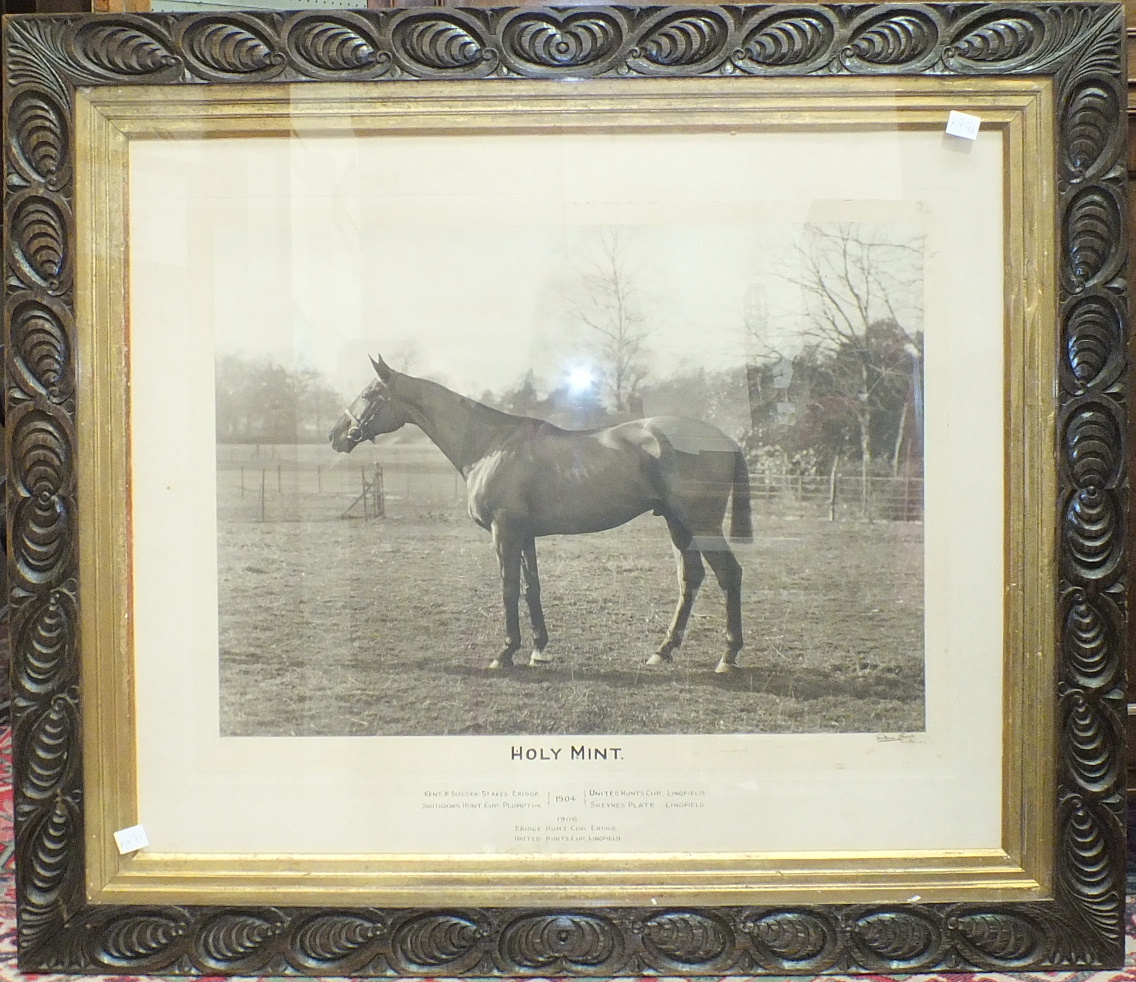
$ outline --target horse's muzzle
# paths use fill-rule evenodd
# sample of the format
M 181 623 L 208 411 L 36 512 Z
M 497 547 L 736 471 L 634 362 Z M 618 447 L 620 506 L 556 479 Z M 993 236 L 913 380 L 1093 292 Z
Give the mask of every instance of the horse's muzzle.
M 340 453 L 350 453 L 361 440 L 362 435 L 357 427 L 342 428 L 337 425 L 329 434 L 329 441 L 333 450 Z

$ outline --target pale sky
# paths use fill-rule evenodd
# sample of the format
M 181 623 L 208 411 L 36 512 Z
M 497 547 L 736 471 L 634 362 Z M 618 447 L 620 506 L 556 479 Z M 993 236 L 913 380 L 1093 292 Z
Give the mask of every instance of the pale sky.
M 367 354 L 382 354 L 395 364 L 412 351 L 411 368 L 473 396 L 514 385 L 529 367 L 551 385 L 588 359 L 586 340 L 565 315 L 564 296 L 597 256 L 601 230 L 619 229 L 628 268 L 640 292 L 649 326 L 649 363 L 655 378 L 683 369 L 738 366 L 748 357 L 744 312 L 760 298 L 771 346 L 789 347 L 802 321 L 800 292 L 781 279 L 802 226 L 811 221 L 868 221 L 922 230 L 922 204 L 911 188 L 926 180 L 926 157 L 940 152 L 934 134 L 730 133 L 403 135 L 336 139 L 170 141 L 136 145 L 136 184 L 166 211 L 167 237 L 185 235 L 186 270 L 178 270 L 179 243 L 161 246 L 168 274 L 197 278 L 218 352 L 270 357 L 291 367 L 316 369 L 347 395 L 358 391 L 371 375 Z
M 317 369 L 350 391 L 365 382 L 370 370 L 366 354 L 382 353 L 394 365 L 410 357 L 409 368 L 416 373 L 439 376 L 458 389 L 473 395 L 511 385 L 530 368 L 551 384 L 590 360 L 589 335 L 566 311 L 566 299 L 580 289 L 581 275 L 601 254 L 601 230 L 593 227 L 554 228 L 542 227 L 368 230 L 356 252 L 340 253 L 335 232 L 318 228 L 292 237 L 251 228 L 219 230 L 217 245 L 217 350 L 270 357 Z M 790 309 L 796 289 L 780 282 L 772 269 L 778 255 L 790 250 L 798 227 L 756 228 L 741 224 L 632 227 L 621 230 L 621 249 L 646 320 L 648 364 L 660 378 L 690 366 L 735 367 L 746 360 L 745 306 L 747 297 L 763 290 L 782 300 L 773 312 L 789 335 L 801 316 Z M 249 256 L 263 257 L 274 271 L 291 270 L 291 290 L 274 273 L 248 279 Z

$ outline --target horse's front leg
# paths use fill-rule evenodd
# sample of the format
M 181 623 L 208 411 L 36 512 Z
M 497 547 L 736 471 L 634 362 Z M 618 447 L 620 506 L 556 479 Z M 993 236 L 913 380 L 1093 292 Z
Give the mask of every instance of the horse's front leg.
M 544 653 L 548 643 L 548 635 L 541 602 L 541 591 L 538 571 L 535 538 L 529 535 L 523 543 L 521 554 L 521 569 L 524 580 L 524 593 L 530 616 L 533 633 L 533 649 L 530 659 L 530 665 L 534 667 L 552 660 Z
M 498 656 L 492 660 L 489 667 L 495 669 L 514 667 L 513 659 L 521 644 L 519 621 L 520 571 L 523 540 L 521 536 L 495 521 L 492 527 L 492 534 L 499 562 L 502 584 L 506 638 L 504 647 Z

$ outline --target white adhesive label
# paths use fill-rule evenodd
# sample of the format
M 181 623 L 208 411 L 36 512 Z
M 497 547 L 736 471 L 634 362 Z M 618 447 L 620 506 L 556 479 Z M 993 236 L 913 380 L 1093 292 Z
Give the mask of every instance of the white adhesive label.
M 139 850 L 149 845 L 149 841 L 143 825 L 140 824 L 114 832 L 114 839 L 121 855 Z
M 946 127 L 946 134 L 970 140 L 976 139 L 981 123 L 980 116 L 952 110 L 949 115 Z

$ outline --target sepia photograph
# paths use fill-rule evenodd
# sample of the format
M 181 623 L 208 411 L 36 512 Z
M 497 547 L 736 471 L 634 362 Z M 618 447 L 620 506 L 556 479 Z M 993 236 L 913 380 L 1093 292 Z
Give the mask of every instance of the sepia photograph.
M 923 232 L 917 220 L 794 221 L 788 216 L 644 214 L 646 201 L 608 205 L 608 224 L 594 201 L 535 207 L 527 185 L 495 202 L 502 220 L 472 229 L 450 211 L 455 193 L 424 167 L 370 193 L 347 238 L 336 227 L 281 231 L 250 226 L 225 229 L 215 238 L 221 282 L 215 307 L 220 726 L 229 736 L 910 732 L 924 729 L 923 480 Z M 300 283 L 339 282 L 359 263 L 365 330 L 350 330 Z M 531 183 L 557 190 L 557 168 L 566 168 L 563 141 L 533 140 Z M 399 220 L 413 206 L 420 222 Z

